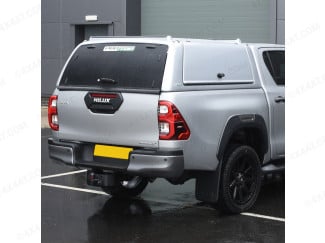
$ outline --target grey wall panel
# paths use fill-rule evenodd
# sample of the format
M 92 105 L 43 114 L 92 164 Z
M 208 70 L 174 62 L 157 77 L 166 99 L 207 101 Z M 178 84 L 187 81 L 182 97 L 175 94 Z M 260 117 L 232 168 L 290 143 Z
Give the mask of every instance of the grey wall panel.
M 285 0 L 277 0 L 277 43 L 281 44 L 285 44 Z
M 141 33 L 141 0 L 127 0 L 126 3 L 126 35 L 133 36 L 140 35 Z
M 277 43 L 281 44 L 285 44 L 285 21 L 283 20 L 278 20 L 277 23 Z
M 72 23 L 73 22 L 83 22 L 85 19 L 85 15 L 98 15 L 98 19 L 102 22 L 115 20 L 116 21 L 121 21 L 121 5 L 123 1 L 119 0 L 97 0 L 93 1 L 85 0 L 63 0 L 62 3 L 62 22 Z
M 41 16 L 42 22 L 59 22 L 60 20 L 60 11 L 59 13 L 60 5 L 60 1 L 62 0 L 42 0 L 41 5 Z
M 61 32 L 60 37 L 61 41 L 59 44 L 61 47 L 61 57 L 65 63 L 66 58 L 67 59 L 74 48 L 74 34 L 75 26 L 68 23 L 62 23 L 61 26 Z
M 277 0 L 277 19 L 279 19 L 284 20 L 285 18 L 285 0 Z
M 88 24 L 108 24 L 113 21 L 115 26 L 109 25 L 109 29 L 108 34 L 113 35 L 126 35 L 126 0 L 42 0 L 42 14 L 41 18 L 42 22 L 42 38 L 41 42 L 42 70 L 42 95 L 46 95 L 51 94 L 55 86 L 56 81 L 61 69 L 74 47 L 75 41 L 75 24 L 85 25 Z M 85 15 L 97 15 L 99 21 L 94 23 L 85 22 Z M 133 7 L 138 7 L 132 1 L 128 10 L 131 12 Z M 137 16 L 132 14 L 130 21 L 136 20 Z M 133 22 L 133 27 L 130 23 L 130 33 L 132 32 L 132 28 L 136 28 Z M 138 2 L 141 0 L 136 0 L 134 1 Z M 138 16 L 139 22 L 141 18 Z
M 72 36 L 71 29 L 73 29 L 70 24 L 62 23 L 46 23 L 42 25 L 42 41 L 41 39 L 42 46 L 41 50 L 42 64 L 42 94 L 50 94 L 53 90 L 55 86 L 56 79 L 57 79 L 61 69 L 74 47 L 71 40 Z
M 272 11 L 270 11 L 272 1 L 266 0 L 229 0 L 225 1 L 205 0 L 198 1 L 194 0 L 142 0 L 142 10 L 141 8 L 142 22 L 141 27 L 142 35 L 173 35 L 183 37 L 212 38 L 221 39 L 229 39 L 240 38 L 244 41 L 249 42 L 274 42 L 276 38 L 270 35 L 272 31 L 269 23 L 271 18 Z
M 61 69 L 60 60 L 58 59 L 50 59 L 42 58 L 41 65 L 42 69 L 41 73 L 42 87 L 42 95 L 50 95 L 53 91 L 55 87 L 57 79 Z M 47 80 L 46 81 L 46 82 L 43 81 Z
M 58 23 L 44 23 L 43 25 L 42 23 L 41 36 L 41 41 L 42 45 L 41 54 L 42 58 L 59 58 L 61 53 L 60 38 L 61 34 L 60 33 L 60 24 Z
M 270 16 L 269 23 L 270 29 L 269 27 L 270 32 L 269 33 L 270 43 L 276 43 L 277 37 L 277 4 L 277 0 L 271 0 L 270 3 Z

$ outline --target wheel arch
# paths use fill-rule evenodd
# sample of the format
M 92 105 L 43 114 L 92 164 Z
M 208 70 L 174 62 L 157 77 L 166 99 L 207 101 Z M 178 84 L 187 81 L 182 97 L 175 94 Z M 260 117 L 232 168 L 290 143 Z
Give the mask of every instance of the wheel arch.
M 248 145 L 255 149 L 259 157 L 261 162 L 263 162 L 264 157 L 267 152 L 269 148 L 269 144 L 268 133 L 266 125 L 264 118 L 260 115 L 256 114 L 246 114 L 242 115 L 237 115 L 230 118 L 227 123 L 224 130 L 219 144 L 219 148 L 217 154 L 218 161 L 222 161 L 225 154 L 229 145 L 233 143 Z
M 253 147 L 256 151 L 260 159 L 261 164 L 262 163 L 264 156 L 267 152 L 269 148 L 268 137 L 268 133 L 266 125 L 264 118 L 260 115 L 254 114 L 246 114 L 244 115 L 238 115 L 231 117 L 228 121 L 226 125 L 219 144 L 219 148 L 216 156 L 217 156 L 219 163 L 215 171 L 202 171 L 197 173 L 196 182 L 196 198 L 201 201 L 212 203 L 216 203 L 219 197 L 220 183 L 221 172 L 222 168 L 222 164 L 224 156 L 232 143 L 244 145 L 249 145 Z M 257 134 L 257 138 L 254 144 L 247 143 L 243 138 L 250 140 L 254 139 Z M 236 136 L 241 134 L 248 135 L 241 138 Z M 234 141 L 237 139 L 238 141 Z

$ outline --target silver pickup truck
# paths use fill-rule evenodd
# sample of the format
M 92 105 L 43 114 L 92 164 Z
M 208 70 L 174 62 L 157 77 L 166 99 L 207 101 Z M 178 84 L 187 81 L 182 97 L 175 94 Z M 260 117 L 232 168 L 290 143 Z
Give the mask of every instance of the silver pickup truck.
M 156 178 L 164 178 L 173 184 L 181 184 L 192 178 L 196 179 L 196 199 L 206 202 L 213 203 L 226 212 L 238 213 L 249 209 L 255 202 L 260 190 L 263 173 L 284 170 L 285 139 L 284 124 L 285 99 L 284 95 L 285 75 L 285 57 L 283 45 L 267 44 L 247 44 L 237 40 L 208 40 L 173 38 L 169 36 L 165 38 L 125 37 L 92 37 L 75 48 L 65 65 L 58 79 L 56 88 L 49 100 L 48 111 L 49 124 L 54 134 L 48 141 L 49 153 L 51 158 L 79 168 L 87 168 L 87 184 L 100 187 L 112 196 L 135 196 L 141 193 L 149 182 L 153 182 Z

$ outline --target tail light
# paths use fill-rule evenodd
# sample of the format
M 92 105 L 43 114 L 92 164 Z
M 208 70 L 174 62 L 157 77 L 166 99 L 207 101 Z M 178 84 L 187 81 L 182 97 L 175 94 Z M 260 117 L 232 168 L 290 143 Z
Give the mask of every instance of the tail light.
M 58 96 L 54 95 L 49 98 L 48 107 L 48 121 L 50 126 L 52 130 L 58 131 L 59 129 L 58 117 L 57 108 L 57 102 Z
M 190 136 L 190 131 L 183 117 L 174 104 L 168 101 L 159 101 L 158 113 L 159 129 L 159 139 L 164 140 L 187 140 Z

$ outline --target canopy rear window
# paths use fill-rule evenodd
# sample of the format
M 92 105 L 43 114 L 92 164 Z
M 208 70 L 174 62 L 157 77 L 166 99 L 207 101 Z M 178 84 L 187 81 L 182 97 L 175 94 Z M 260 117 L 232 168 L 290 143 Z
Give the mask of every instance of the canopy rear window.
M 70 60 L 64 72 L 60 81 L 60 86 L 97 87 L 112 89 L 139 89 L 160 90 L 163 77 L 167 54 L 168 46 L 159 44 L 131 43 L 101 43 L 97 44 L 81 45 Z

